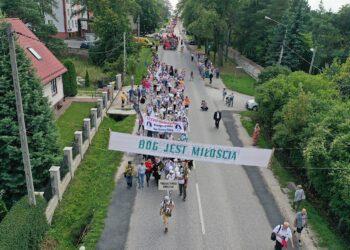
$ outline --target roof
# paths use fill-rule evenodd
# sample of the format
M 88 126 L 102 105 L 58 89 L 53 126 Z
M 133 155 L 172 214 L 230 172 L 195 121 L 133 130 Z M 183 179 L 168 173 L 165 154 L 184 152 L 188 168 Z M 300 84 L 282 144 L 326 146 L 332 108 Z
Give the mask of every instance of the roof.
M 6 18 L 6 22 L 11 23 L 14 31 L 21 33 L 16 35 L 17 39 L 17 43 L 24 49 L 26 55 L 31 61 L 33 66 L 36 70 L 39 77 L 44 85 L 48 83 L 59 76 L 65 73 L 67 70 L 64 66 L 53 54 L 45 45 L 44 43 L 40 42 L 36 35 L 18 18 Z M 27 49 L 32 47 L 31 52 Z

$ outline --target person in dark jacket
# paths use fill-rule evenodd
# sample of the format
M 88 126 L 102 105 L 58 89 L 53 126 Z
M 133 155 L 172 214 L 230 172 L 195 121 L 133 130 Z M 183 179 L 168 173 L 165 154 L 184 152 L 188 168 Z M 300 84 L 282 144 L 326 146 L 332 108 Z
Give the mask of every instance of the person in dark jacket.
M 217 129 L 219 128 L 219 124 L 222 116 L 220 111 L 219 110 L 215 112 L 214 113 L 213 119 L 215 120 L 215 125 Z

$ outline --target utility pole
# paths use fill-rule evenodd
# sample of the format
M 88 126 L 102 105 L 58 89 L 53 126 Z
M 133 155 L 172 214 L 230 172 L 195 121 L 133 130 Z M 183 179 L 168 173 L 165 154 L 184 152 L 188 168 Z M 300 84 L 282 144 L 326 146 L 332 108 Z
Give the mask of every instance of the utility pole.
M 137 36 L 140 37 L 140 15 L 138 15 L 137 24 Z
M 313 65 L 315 57 L 316 52 L 316 48 L 312 48 L 310 49 L 313 53 L 313 54 L 310 66 L 309 70 L 309 74 L 313 73 L 312 72 Z
M 124 32 L 123 35 L 124 53 L 124 58 L 123 73 L 123 81 L 125 81 L 126 75 L 126 32 Z
M 287 32 L 287 28 L 285 25 L 285 31 L 283 40 L 280 54 L 279 59 L 277 64 L 280 65 L 281 65 L 283 55 L 284 51 L 285 44 L 286 40 Z
M 28 145 L 26 133 L 26 128 L 24 119 L 24 115 L 22 101 L 18 72 L 17 66 L 15 46 L 15 43 L 12 30 L 12 26 L 10 23 L 7 30 L 10 54 L 10 57 L 12 73 L 14 87 L 16 100 L 16 105 L 18 121 L 20 135 L 21 147 L 23 161 L 26 181 L 28 196 L 30 205 L 36 205 L 36 201 L 34 192 L 34 188 L 32 175 L 31 168 Z

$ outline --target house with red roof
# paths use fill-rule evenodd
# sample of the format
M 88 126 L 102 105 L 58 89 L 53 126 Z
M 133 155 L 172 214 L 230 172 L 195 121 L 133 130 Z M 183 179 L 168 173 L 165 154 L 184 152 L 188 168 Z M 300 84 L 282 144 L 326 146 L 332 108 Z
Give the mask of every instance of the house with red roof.
M 13 29 L 16 33 L 16 38 L 17 43 L 21 46 L 25 53 L 27 57 L 31 60 L 33 68 L 36 70 L 37 75 L 41 81 L 43 88 L 44 92 L 44 96 L 48 97 L 50 103 L 52 107 L 56 109 L 60 107 L 64 97 L 62 76 L 67 70 L 64 66 L 53 54 L 20 19 L 16 18 L 7 18 L 5 22 L 11 23 Z

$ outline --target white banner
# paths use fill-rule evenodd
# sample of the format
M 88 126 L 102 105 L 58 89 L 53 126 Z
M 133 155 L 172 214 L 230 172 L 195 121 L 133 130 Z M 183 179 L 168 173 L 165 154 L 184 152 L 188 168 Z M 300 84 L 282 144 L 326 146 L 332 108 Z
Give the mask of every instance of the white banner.
M 169 190 L 169 191 L 172 190 L 178 190 L 178 182 L 177 180 L 171 181 L 173 180 L 159 180 L 158 185 L 158 190 L 166 190 L 164 191 Z
M 160 119 L 155 117 L 145 116 L 143 123 L 145 131 L 146 130 L 157 132 L 177 133 L 185 133 L 184 129 L 184 125 L 183 122 L 179 122 L 163 120 Z
M 162 157 L 177 158 L 182 159 L 230 164 L 266 167 L 268 166 L 273 150 L 267 149 L 233 147 L 217 145 L 213 145 L 167 140 L 155 138 L 131 135 L 129 134 L 114 132 L 110 132 L 109 149 L 114 150 L 140 154 L 151 155 Z

